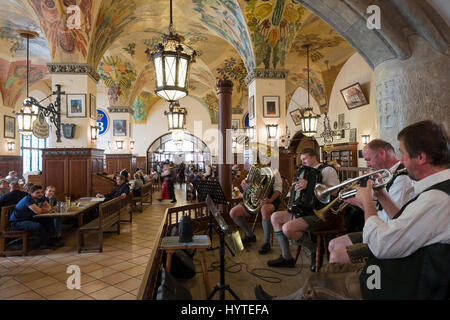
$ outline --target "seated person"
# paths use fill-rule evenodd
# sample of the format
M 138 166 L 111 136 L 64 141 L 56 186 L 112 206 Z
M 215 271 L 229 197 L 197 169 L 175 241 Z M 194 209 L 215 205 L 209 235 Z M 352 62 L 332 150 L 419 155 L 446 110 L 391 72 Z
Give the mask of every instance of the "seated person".
M 121 197 L 125 198 L 128 193 L 130 192 L 130 189 L 125 177 L 126 176 L 118 175 L 120 176 L 116 176 L 116 186 L 112 191 L 111 193 L 105 194 L 97 194 L 96 197 L 101 198 L 105 198 L 105 201 L 107 201 L 120 196 Z
M 400 207 L 413 198 L 412 182 L 407 173 L 401 174 L 395 173 L 400 169 L 404 168 L 396 156 L 394 149 L 390 143 L 379 139 L 376 139 L 369 142 L 363 149 L 363 155 L 368 167 L 374 170 L 387 169 L 393 174 L 393 179 L 387 184 L 386 189 L 391 199 Z M 329 263 L 359 263 L 368 257 L 369 251 L 367 244 L 362 244 L 363 232 L 354 232 L 331 240 L 329 244 L 330 259 Z M 384 208 L 383 198 L 380 198 L 380 205 L 378 208 L 378 215 L 385 223 L 394 216 L 389 216 Z M 358 206 L 353 197 L 345 201 L 351 204 Z
M 14 181 L 9 184 L 9 192 L 0 197 L 0 209 L 4 206 L 8 206 L 17 204 L 22 198 L 28 195 L 28 193 L 20 190 L 20 189 L 19 185 L 17 181 Z
M 43 188 L 39 185 L 35 185 L 30 188 L 30 193 L 19 201 L 14 210 L 10 218 L 11 226 L 12 230 L 24 230 L 31 231 L 40 241 L 40 249 L 45 249 L 64 246 L 53 237 L 54 233 L 54 227 L 52 219 L 33 219 L 33 216 L 47 213 L 52 209 L 43 196 Z
M 144 183 L 143 182 L 139 173 L 137 171 L 134 175 L 134 179 L 131 184 L 132 188 L 133 196 L 135 196 L 136 197 L 141 195 L 141 189 Z
M 17 172 L 15 171 L 10 171 L 8 175 L 5 179 L 9 181 L 9 182 L 18 181 L 19 179 L 17 175 Z
M 370 179 L 365 187 L 357 187 L 356 201 L 364 208 L 365 222 L 363 233 L 363 242 L 368 244 L 370 252 L 367 262 L 356 265 L 348 264 L 329 264 L 328 267 L 339 268 L 343 266 L 354 266 L 356 270 L 345 272 L 323 272 L 314 274 L 308 278 L 304 287 L 291 295 L 279 299 L 400 299 L 404 300 L 419 299 L 437 299 L 448 300 L 450 296 L 450 217 L 448 213 L 450 205 L 450 140 L 445 126 L 429 120 L 425 120 L 411 125 L 403 129 L 397 137 L 400 142 L 401 162 L 407 168 L 408 174 L 415 181 L 414 188 L 416 197 L 399 209 L 386 192 L 374 191 Z M 373 201 L 373 195 L 385 198 L 386 203 L 391 203 L 385 209 L 392 218 L 386 222 L 380 219 Z M 258 299 L 273 299 L 258 285 L 254 291 Z M 374 281 L 376 270 L 378 270 L 379 281 Z
M 129 179 L 129 174 L 127 170 L 125 169 L 123 169 L 119 174 L 125 177 L 126 181 L 127 183 Z
M 272 231 L 271 216 L 281 202 L 280 196 L 282 192 L 282 181 L 281 176 L 278 170 L 274 170 L 274 177 L 273 175 L 274 182 L 268 197 L 260 200 L 261 207 L 260 208 L 262 220 L 262 224 L 264 233 L 264 240 L 262 245 L 258 252 L 261 254 L 265 254 L 270 251 L 270 235 Z M 246 222 L 246 217 L 250 217 L 250 214 L 244 205 L 238 204 L 231 209 L 230 216 L 237 225 L 245 232 L 245 236 L 242 239 L 242 243 L 256 242 L 256 237 L 251 229 Z M 247 182 L 248 175 L 241 183 L 242 188 L 245 189 Z
M 1 196 L 9 192 L 9 181 L 5 179 L 1 179 L 0 182 L 0 196 Z
M 55 195 L 56 191 L 56 187 L 51 185 L 50 185 L 48 186 L 47 186 L 44 193 L 44 197 L 45 199 L 49 204 L 52 208 L 56 206 L 58 201 Z M 62 219 L 61 217 L 57 217 L 53 219 L 54 221 L 55 234 L 57 241 L 61 240 L 62 234 Z
M 34 184 L 30 182 L 26 183 L 23 187 L 23 191 L 29 193 L 31 188 Z
M 158 172 L 153 168 L 151 168 L 151 171 L 149 176 L 147 177 L 150 178 L 152 182 L 158 182 L 159 178 Z
M 279 258 L 267 262 L 268 265 L 274 267 L 295 267 L 295 259 L 291 256 L 288 239 L 298 240 L 300 244 L 308 249 L 311 253 L 311 265 L 310 269 L 314 272 L 316 268 L 316 245 L 310 238 L 308 233 L 318 230 L 322 230 L 331 228 L 335 222 L 337 215 L 330 215 L 325 222 L 321 220 L 314 214 L 313 209 L 318 209 L 317 205 L 321 205 L 315 197 L 314 190 L 315 185 L 319 181 L 328 188 L 339 184 L 338 172 L 331 166 L 322 165 L 318 160 L 318 156 L 315 149 L 307 148 L 302 151 L 300 155 L 303 167 L 298 170 L 294 178 L 295 191 L 293 195 L 295 207 L 290 211 L 277 211 L 272 215 L 271 220 L 274 229 L 274 233 L 280 245 L 282 253 Z

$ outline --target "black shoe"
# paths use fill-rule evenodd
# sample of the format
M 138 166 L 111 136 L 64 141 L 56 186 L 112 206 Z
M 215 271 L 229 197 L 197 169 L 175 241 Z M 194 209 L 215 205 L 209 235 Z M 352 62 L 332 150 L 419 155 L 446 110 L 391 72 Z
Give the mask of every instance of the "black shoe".
M 160 198 L 156 200 L 160 201 L 158 202 L 161 202 L 163 200 Z
M 173 200 L 169 203 L 176 203 L 178 201 L 175 200 Z
M 254 235 L 250 237 L 246 235 L 245 234 L 244 238 L 241 239 L 241 240 L 243 244 L 252 242 L 256 242 L 256 236 Z
M 268 243 L 264 243 L 260 249 L 258 250 L 259 254 L 263 255 L 267 253 L 271 250 L 270 244 Z
M 261 286 L 259 285 L 257 285 L 254 290 L 255 296 L 257 300 L 273 300 L 274 297 L 265 292 Z
M 288 267 L 292 268 L 295 267 L 295 263 L 294 258 L 286 259 L 281 255 L 280 256 L 280 257 L 276 259 L 267 261 L 268 266 L 273 267 Z
M 310 268 L 311 272 L 316 272 L 317 267 L 316 266 L 316 251 L 315 251 L 311 253 L 311 264 Z M 319 271 L 322 265 L 323 259 L 323 252 L 321 249 L 320 251 L 319 264 L 318 269 Z

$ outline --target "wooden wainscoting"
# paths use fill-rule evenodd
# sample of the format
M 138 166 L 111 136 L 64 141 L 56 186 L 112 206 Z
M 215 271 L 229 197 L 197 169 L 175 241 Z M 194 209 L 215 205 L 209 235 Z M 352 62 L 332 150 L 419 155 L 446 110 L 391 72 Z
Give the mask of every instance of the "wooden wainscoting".
M 6 177 L 10 171 L 15 171 L 17 172 L 19 177 L 22 177 L 23 171 L 23 160 L 22 156 L 11 156 L 1 155 L 0 158 L 0 177 Z
M 106 172 L 110 174 L 114 174 L 115 172 L 119 172 L 125 169 L 130 173 L 128 174 L 133 174 L 136 170 L 136 156 L 132 154 L 106 154 Z

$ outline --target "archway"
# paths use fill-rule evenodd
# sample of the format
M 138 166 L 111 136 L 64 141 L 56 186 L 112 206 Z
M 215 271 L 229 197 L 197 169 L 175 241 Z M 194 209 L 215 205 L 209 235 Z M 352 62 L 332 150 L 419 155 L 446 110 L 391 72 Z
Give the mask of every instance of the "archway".
M 176 143 L 177 136 L 176 138 L 172 132 L 169 132 L 159 137 L 152 142 L 147 150 L 147 166 L 148 170 L 153 167 L 159 162 L 163 162 L 167 160 L 176 164 L 183 162 L 186 163 L 193 163 L 195 168 L 199 170 L 204 170 L 206 164 L 211 163 L 211 153 L 209 147 L 199 138 L 185 131 L 183 138 Z

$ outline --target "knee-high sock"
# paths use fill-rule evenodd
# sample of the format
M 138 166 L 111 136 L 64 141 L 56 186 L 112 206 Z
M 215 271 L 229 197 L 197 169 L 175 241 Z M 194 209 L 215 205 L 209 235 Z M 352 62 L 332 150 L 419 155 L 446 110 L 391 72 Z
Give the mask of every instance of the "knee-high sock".
M 270 220 L 268 220 L 262 219 L 262 224 L 264 232 L 264 243 L 270 243 L 270 236 L 272 229 L 272 225 Z
M 316 243 L 315 243 L 310 239 L 309 234 L 305 232 L 303 235 L 297 242 L 301 245 L 308 249 L 311 253 L 315 253 L 316 249 Z
M 283 258 L 288 259 L 292 258 L 290 251 L 288 238 L 284 235 L 282 231 L 276 231 L 275 234 L 280 245 L 280 246 L 282 253 Z
M 250 228 L 248 226 L 246 222 L 244 217 L 240 216 L 242 217 L 239 217 L 235 220 L 234 221 L 245 233 L 248 237 L 252 237 L 254 235 Z

